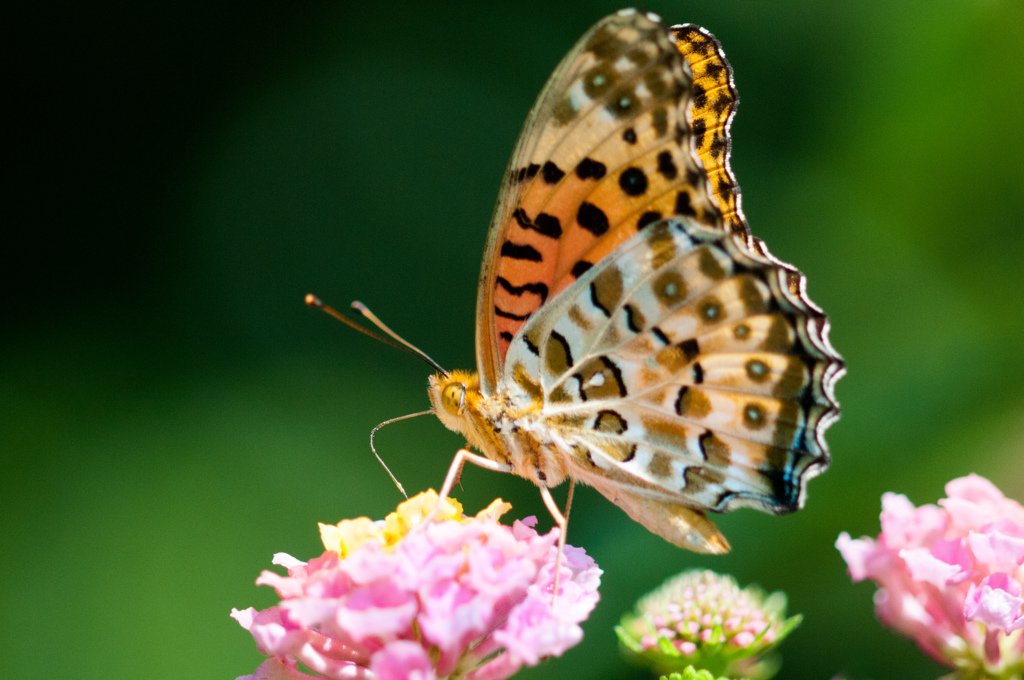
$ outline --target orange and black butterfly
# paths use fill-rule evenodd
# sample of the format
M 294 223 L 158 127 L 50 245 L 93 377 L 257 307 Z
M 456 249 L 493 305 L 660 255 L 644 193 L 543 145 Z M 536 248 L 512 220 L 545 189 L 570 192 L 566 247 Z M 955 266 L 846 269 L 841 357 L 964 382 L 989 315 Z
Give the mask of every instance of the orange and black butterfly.
M 731 69 L 715 37 L 692 24 L 665 28 L 655 15 L 625 9 L 598 22 L 557 66 L 529 115 L 505 175 L 487 241 L 478 291 L 476 338 L 477 372 L 440 373 L 430 378 L 429 395 L 436 414 L 448 428 L 462 433 L 484 456 L 461 453 L 452 472 L 465 460 L 526 477 L 545 492 L 567 479 L 589 484 L 643 525 L 677 545 L 701 552 L 724 553 L 729 545 L 705 514 L 747 506 L 773 513 L 788 513 L 804 505 L 806 481 L 827 469 L 830 459 L 823 433 L 840 415 L 833 389 L 845 366 L 830 344 L 828 319 L 806 295 L 804 275 L 774 257 L 749 231 L 729 161 L 729 130 L 737 102 Z

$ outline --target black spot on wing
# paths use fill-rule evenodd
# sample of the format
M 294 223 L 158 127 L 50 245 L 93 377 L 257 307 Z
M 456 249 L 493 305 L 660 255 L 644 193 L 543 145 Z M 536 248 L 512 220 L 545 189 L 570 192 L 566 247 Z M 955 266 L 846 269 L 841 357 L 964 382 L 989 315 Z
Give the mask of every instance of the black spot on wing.
M 632 128 L 627 128 L 623 134 L 623 140 L 630 144 L 636 144 L 637 140 L 637 136 L 635 130 Z
M 588 202 L 582 202 L 578 210 L 577 217 L 577 221 L 582 227 L 596 236 L 600 236 L 607 232 L 609 228 L 609 223 L 606 215 L 600 208 Z
M 657 158 L 658 163 L 657 170 L 668 180 L 674 180 L 678 175 L 678 169 L 673 161 L 672 154 L 668 151 L 662 151 Z
M 696 212 L 691 203 L 691 199 L 690 195 L 686 190 L 682 190 L 677 195 L 675 206 L 675 213 L 680 215 L 692 217 L 696 217 Z
M 704 108 L 707 103 L 707 97 L 705 88 L 700 85 L 695 83 L 692 88 L 693 102 L 696 108 Z
M 710 151 L 713 158 L 720 160 L 724 153 L 726 152 L 728 143 L 726 139 L 721 135 L 715 134 L 710 147 Z
M 536 176 L 540 169 L 538 164 L 533 163 L 528 166 L 519 169 L 512 172 L 512 179 L 516 182 L 522 182 L 527 179 L 531 179 Z
M 652 223 L 656 222 L 662 218 L 661 213 L 656 211 L 649 211 L 642 214 L 638 220 L 637 225 L 638 230 L 642 229 Z
M 558 238 L 562 235 L 562 231 L 560 223 L 557 217 L 542 212 L 538 214 L 534 221 L 535 230 L 545 236 L 553 238 Z
M 522 208 L 518 208 L 512 215 L 515 220 L 521 228 L 534 231 L 550 238 L 559 238 L 562 234 L 560 223 L 557 218 L 545 213 L 540 213 L 535 220 L 531 220 Z
M 579 260 L 572 266 L 571 273 L 573 277 L 578 279 L 581 276 L 593 266 L 592 263 L 588 262 L 584 260 Z
M 497 306 L 495 306 L 494 309 L 495 315 L 501 317 L 519 321 L 524 321 L 530 317 L 530 314 L 520 315 L 515 314 L 504 310 Z
M 706 125 L 705 121 L 700 119 L 693 122 L 691 129 L 695 139 L 696 148 L 703 146 L 703 139 L 706 132 Z
M 500 252 L 501 256 L 515 259 L 539 262 L 543 260 L 541 253 L 531 246 L 527 244 L 517 244 L 507 240 L 502 246 Z
M 577 176 L 581 179 L 585 180 L 590 179 L 601 179 L 606 173 L 606 166 L 602 163 L 585 157 L 577 166 L 575 171 Z
M 643 195 L 646 191 L 648 187 L 648 181 L 646 175 L 641 168 L 631 167 L 621 173 L 619 180 L 620 187 L 627 195 L 635 197 Z
M 546 300 L 549 293 L 549 287 L 541 282 L 527 283 L 521 286 L 515 286 L 502 277 L 496 277 L 496 284 L 512 295 L 520 296 L 524 293 L 531 293 L 539 296 L 542 301 Z
M 688 363 L 694 359 L 700 352 L 697 340 L 693 338 L 681 342 L 678 346 L 684 355 L 685 362 Z
M 547 161 L 541 169 L 541 174 L 545 182 L 549 184 L 555 184 L 563 178 L 566 173 L 551 161 Z

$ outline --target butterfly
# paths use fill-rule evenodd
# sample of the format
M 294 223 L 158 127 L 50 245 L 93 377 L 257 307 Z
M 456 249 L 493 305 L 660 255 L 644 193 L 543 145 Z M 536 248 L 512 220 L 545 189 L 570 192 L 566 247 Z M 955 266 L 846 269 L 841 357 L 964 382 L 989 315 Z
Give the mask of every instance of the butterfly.
M 803 506 L 807 481 L 827 469 L 830 457 L 823 433 L 840 415 L 833 387 L 846 368 L 829 341 L 828 317 L 806 296 L 804 275 L 771 255 L 763 242 L 750 235 L 730 161 L 730 127 L 738 101 L 731 69 L 716 38 L 698 25 L 663 26 L 658 16 L 629 9 L 603 18 L 578 41 L 552 74 L 529 115 L 507 169 L 489 231 L 478 288 L 475 373 L 454 370 L 429 377 L 429 396 L 436 416 L 483 455 L 460 451 L 446 481 L 446 492 L 466 461 L 534 481 L 552 509 L 549 489 L 567 480 L 589 484 L 645 527 L 678 546 L 705 553 L 725 553 L 730 545 L 706 515 L 745 506 L 780 515 Z

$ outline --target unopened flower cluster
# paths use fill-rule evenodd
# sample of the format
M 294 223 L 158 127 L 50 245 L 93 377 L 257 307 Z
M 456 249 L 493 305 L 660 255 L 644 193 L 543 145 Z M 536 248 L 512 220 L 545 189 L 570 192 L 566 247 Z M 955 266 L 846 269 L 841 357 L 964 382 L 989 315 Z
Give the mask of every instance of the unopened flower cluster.
M 624 645 L 657 668 L 665 670 L 681 669 L 688 665 L 720 675 L 750 678 L 768 678 L 778 669 L 775 660 L 766 656 L 801 620 L 800 616 L 785 618 L 786 598 L 781 592 L 767 595 L 754 585 L 741 589 L 731 576 L 696 570 L 679 574 L 639 601 L 634 614 L 625 617 L 617 631 Z
M 498 500 L 475 517 L 463 517 L 461 505 L 449 498 L 433 522 L 422 522 L 438 503 L 437 494 L 428 491 L 404 503 L 384 521 L 346 520 L 334 526 L 320 524 L 326 553 L 306 563 L 279 553 L 273 563 L 287 567 L 288 576 L 265 570 L 256 582 L 276 588 L 281 604 L 259 612 L 251 608 L 232 614 L 254 637 L 261 652 L 270 656 L 248 680 L 297 680 L 321 677 L 375 680 L 429 680 L 438 677 L 496 680 L 510 676 L 523 665 L 534 665 L 546 657 L 559 655 L 582 640 L 580 624 L 596 605 L 601 571 L 582 549 L 566 546 L 562 559 L 558 598 L 552 601 L 558 530 L 541 535 L 532 528 L 535 518 L 515 522 L 510 528 L 497 521 L 511 506 Z
M 681 672 L 674 672 L 666 676 L 661 676 L 661 680 L 730 680 L 727 678 L 716 678 L 711 672 L 704 670 L 697 670 L 692 666 L 688 666 Z
M 1024 506 L 1006 497 L 989 481 L 974 474 L 948 482 L 945 497 L 935 505 L 914 506 L 905 496 L 888 492 L 882 497 L 881 532 L 877 539 L 853 539 L 844 532 L 836 544 L 847 564 L 853 581 L 871 579 L 880 587 L 875 596 L 876 613 L 882 622 L 912 639 L 936 661 L 957 669 L 960 678 L 1021 678 L 1024 671 Z

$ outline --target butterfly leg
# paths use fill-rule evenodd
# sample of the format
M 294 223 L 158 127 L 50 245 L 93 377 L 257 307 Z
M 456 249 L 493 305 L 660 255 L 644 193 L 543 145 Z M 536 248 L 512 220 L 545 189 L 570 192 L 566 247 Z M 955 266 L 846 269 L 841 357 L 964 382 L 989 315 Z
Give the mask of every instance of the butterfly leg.
M 447 498 L 456 482 L 460 478 L 463 465 L 467 462 L 492 471 L 508 473 L 512 471 L 511 465 L 498 463 L 487 458 L 473 453 L 465 449 L 460 449 L 454 457 L 440 491 L 437 503 L 434 508 L 427 516 L 422 523 L 424 527 L 435 517 L 441 505 Z
M 560 512 L 548 488 L 540 487 L 541 496 L 547 508 L 560 529 L 558 548 L 554 570 L 554 580 L 552 594 L 552 604 L 553 606 L 559 590 L 560 572 L 560 565 L 566 540 L 568 520 L 574 491 L 575 480 L 570 477 L 566 505 L 564 513 Z

